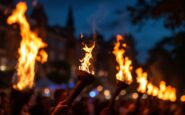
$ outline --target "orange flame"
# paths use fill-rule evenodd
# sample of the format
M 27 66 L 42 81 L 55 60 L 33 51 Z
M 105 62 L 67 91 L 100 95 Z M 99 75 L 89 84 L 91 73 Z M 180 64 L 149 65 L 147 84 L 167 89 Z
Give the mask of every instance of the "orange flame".
M 176 89 L 173 87 L 169 86 L 167 87 L 168 91 L 168 95 L 167 93 L 168 97 L 167 99 L 173 102 L 176 101 Z
M 160 81 L 159 88 L 160 88 L 158 96 L 159 99 L 163 99 L 164 95 L 164 93 L 166 90 L 166 83 L 164 81 Z
M 157 96 L 159 91 L 158 87 L 157 86 L 153 86 L 152 96 Z
M 154 88 L 152 87 L 154 87 L 152 83 L 148 83 L 147 86 L 147 93 L 148 95 L 152 95 L 153 90 Z
M 121 46 L 120 41 L 124 39 L 123 38 L 121 35 L 117 35 L 117 40 L 115 44 L 113 54 L 115 55 L 116 59 L 116 60 L 119 65 L 117 68 L 118 72 L 116 75 L 116 79 L 122 81 L 123 81 L 128 84 L 131 84 L 132 82 L 132 77 L 131 73 L 132 65 L 131 67 L 132 61 L 127 57 L 123 57 L 125 52 L 124 48 L 126 47 L 126 44 L 122 44 L 122 48 L 120 48 Z
M 145 72 L 143 72 L 142 68 L 137 68 L 139 69 L 136 69 L 137 78 L 136 79 L 139 84 L 139 87 L 137 89 L 139 92 L 144 93 L 146 92 L 146 88 L 148 80 L 147 82 L 147 73 Z
M 166 82 L 164 81 L 160 81 L 159 88 L 160 86 L 160 91 L 163 92 L 166 90 Z
M 92 70 L 90 70 L 90 64 L 91 66 L 90 59 L 94 58 L 92 56 L 92 52 L 95 46 L 95 41 L 91 47 L 88 47 L 85 43 L 85 46 L 83 48 L 84 51 L 86 52 L 84 58 L 80 60 L 81 64 L 81 66 L 79 66 L 79 70 L 85 71 L 89 73 L 94 75 L 94 71 Z
M 172 102 L 176 101 L 176 89 L 174 87 L 170 86 L 166 86 L 166 83 L 163 81 L 161 81 L 159 85 L 159 88 L 150 83 L 147 84 L 147 93 L 148 95 L 157 96 L 159 99 L 172 101 Z
M 47 53 L 44 50 L 38 51 L 42 48 L 46 47 L 48 45 L 44 43 L 41 38 L 37 36 L 38 35 L 30 30 L 30 26 L 26 18 L 25 13 L 27 9 L 26 3 L 24 2 L 20 2 L 16 5 L 16 9 L 13 12 L 11 16 L 8 17 L 7 22 L 9 24 L 18 23 L 20 26 L 20 30 L 22 38 L 22 40 L 20 44 L 20 47 L 18 51 L 19 55 L 17 67 L 17 72 L 18 80 L 16 85 L 15 83 L 13 87 L 16 89 L 21 90 L 28 88 L 32 88 L 34 84 L 35 68 L 35 62 L 36 60 L 42 62 L 42 63 L 46 62 L 48 57 Z
M 176 101 L 176 89 L 171 86 L 166 86 L 164 81 L 163 81 L 161 82 L 160 83 L 160 90 L 158 96 L 159 99 L 165 100 L 169 100 L 173 102 Z
M 147 93 L 148 95 L 157 96 L 159 91 L 158 87 L 154 86 L 152 83 L 148 83 L 147 86 Z

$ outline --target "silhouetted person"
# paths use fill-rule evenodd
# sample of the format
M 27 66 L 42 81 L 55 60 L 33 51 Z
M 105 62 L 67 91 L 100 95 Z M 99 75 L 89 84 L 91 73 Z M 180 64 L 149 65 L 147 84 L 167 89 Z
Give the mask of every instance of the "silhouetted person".
M 39 95 L 36 99 L 36 103 L 32 108 L 31 106 L 30 113 L 32 115 L 49 115 L 50 111 L 49 112 L 50 108 L 49 101 L 47 97 L 41 96 Z

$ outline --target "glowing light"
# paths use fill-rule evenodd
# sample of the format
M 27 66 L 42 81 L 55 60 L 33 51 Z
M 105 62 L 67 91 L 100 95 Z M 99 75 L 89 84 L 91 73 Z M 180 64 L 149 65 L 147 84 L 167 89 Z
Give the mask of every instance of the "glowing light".
M 99 91 L 99 92 L 103 91 L 103 87 L 100 85 L 98 86 L 97 87 L 97 91 Z
M 126 90 L 121 90 L 120 95 L 125 95 L 126 94 Z
M 166 90 L 166 83 L 164 81 L 160 81 L 160 85 L 159 88 L 160 86 L 160 91 L 163 92 Z
M 121 35 L 117 35 L 117 40 L 114 47 L 113 54 L 115 55 L 116 59 L 117 62 L 119 66 L 117 66 L 117 69 L 118 71 L 116 75 L 116 79 L 124 82 L 128 84 L 131 84 L 132 82 L 132 74 L 131 76 L 132 65 L 131 67 L 132 62 L 129 58 L 124 56 L 125 52 L 126 44 L 122 44 L 121 46 L 121 40 L 123 40 L 123 37 Z
M 108 90 L 104 90 L 104 94 L 106 99 L 110 99 L 111 97 L 110 91 Z
M 6 65 L 0 65 L 0 71 L 6 71 L 8 68 Z
M 43 95 L 48 97 L 49 95 L 50 97 L 50 90 L 47 88 L 46 87 L 43 91 Z
M 152 95 L 153 89 L 153 85 L 150 83 L 148 83 L 147 86 L 147 93 L 148 95 Z
M 97 96 L 95 95 L 97 95 L 95 91 L 90 91 L 89 94 L 89 96 L 93 98 Z
M 45 88 L 44 91 L 45 94 L 49 94 L 50 92 L 51 91 L 47 88 Z
M 46 62 L 47 60 L 48 55 L 47 54 L 42 48 L 44 48 L 47 46 L 37 34 L 31 31 L 30 26 L 26 18 L 25 13 L 27 9 L 26 3 L 24 2 L 20 2 L 16 5 L 16 9 L 14 10 L 13 11 L 12 15 L 8 17 L 7 22 L 9 24 L 18 23 L 20 26 L 20 31 L 22 39 L 21 42 L 20 47 L 18 51 L 19 55 L 17 67 L 17 74 L 18 78 L 17 83 L 13 85 L 14 88 L 20 90 L 26 89 L 28 88 L 32 88 L 34 84 L 35 68 L 35 63 L 36 60 L 41 62 L 42 63 Z
M 180 98 L 181 103 L 182 102 L 185 102 L 185 95 L 182 95 Z
M 158 87 L 154 86 L 153 87 L 152 96 L 157 96 L 159 92 L 159 91 Z
M 110 95 L 110 91 L 108 90 L 104 90 L 104 94 L 105 96 L 109 96 Z
M 90 59 L 94 58 L 92 56 L 92 52 L 95 46 L 95 41 L 91 47 L 88 47 L 85 43 L 85 46 L 83 48 L 84 51 L 86 52 L 84 58 L 80 60 L 81 64 L 81 66 L 79 66 L 79 70 L 85 71 L 89 73 L 94 75 L 94 71 L 92 70 L 90 70 L 90 66 L 91 64 Z
M 147 84 L 147 93 L 148 95 L 157 96 L 159 99 L 164 100 L 168 100 L 172 102 L 176 101 L 176 89 L 174 87 L 170 86 L 166 86 L 166 83 L 163 81 L 161 81 L 159 85 L 159 88 L 150 83 Z
M 138 97 L 138 93 L 134 92 L 136 93 L 132 93 L 132 97 L 133 99 L 137 99 Z
M 145 72 L 143 72 L 142 68 L 138 68 L 136 71 L 137 76 L 136 80 L 137 78 L 137 83 L 139 83 L 139 87 L 137 89 L 139 92 L 144 93 L 146 92 L 146 88 L 148 80 L 147 82 L 147 73 Z

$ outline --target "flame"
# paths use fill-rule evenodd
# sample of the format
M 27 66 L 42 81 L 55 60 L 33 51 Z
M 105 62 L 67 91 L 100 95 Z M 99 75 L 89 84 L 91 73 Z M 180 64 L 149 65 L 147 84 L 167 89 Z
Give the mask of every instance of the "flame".
M 95 46 L 95 41 L 91 47 L 88 47 L 85 43 L 85 46 L 83 48 L 84 51 L 86 52 L 84 58 L 80 60 L 81 64 L 81 66 L 79 66 L 79 70 L 85 71 L 89 73 L 94 75 L 94 71 L 92 70 L 90 70 L 90 64 L 91 66 L 90 59 L 94 58 L 92 56 L 92 52 Z
M 166 82 L 164 81 L 160 81 L 159 87 L 159 91 L 158 95 L 157 95 L 159 99 L 172 101 L 172 102 L 176 101 L 176 89 L 174 87 L 170 86 L 166 86 Z
M 176 101 L 176 89 L 171 86 L 166 86 L 166 88 L 164 92 L 163 93 L 162 97 L 158 97 L 163 100 L 168 100 L 173 102 Z
M 147 93 L 148 95 L 157 96 L 159 92 L 159 88 L 158 87 L 153 85 L 152 83 L 148 83 L 147 86 Z
M 7 22 L 9 24 L 18 23 L 20 26 L 20 30 L 22 38 L 22 40 L 20 44 L 20 47 L 18 51 L 19 55 L 17 67 L 17 71 L 18 81 L 16 85 L 15 83 L 13 87 L 16 89 L 21 90 L 28 88 L 32 88 L 34 84 L 35 68 L 35 63 L 36 60 L 42 62 L 42 63 L 46 62 L 48 57 L 47 53 L 44 50 L 38 51 L 42 48 L 46 47 L 48 45 L 44 43 L 41 38 L 37 36 L 38 35 L 30 30 L 30 26 L 26 18 L 25 13 L 27 9 L 27 6 L 25 2 L 20 2 L 16 5 L 16 9 L 13 12 L 11 16 L 8 17 Z
M 157 86 L 153 86 L 152 96 L 157 96 L 159 91 L 159 88 Z
M 170 87 L 169 90 L 169 95 L 168 99 L 173 102 L 176 101 L 176 89 L 174 87 Z
M 147 73 L 145 72 L 143 72 L 142 68 L 137 68 L 139 69 L 136 69 L 137 78 L 136 79 L 139 84 L 139 87 L 137 89 L 139 92 L 144 93 L 146 92 L 146 88 L 148 80 L 147 82 Z
M 122 44 L 122 48 L 120 48 L 121 46 L 120 42 L 121 42 L 122 39 L 123 41 L 123 37 L 121 35 L 117 35 L 117 40 L 114 47 L 113 54 L 115 55 L 117 63 L 120 65 L 118 66 L 117 67 L 118 73 L 116 75 L 116 79 L 122 81 L 123 81 L 128 84 L 131 84 L 132 82 L 132 74 L 131 76 L 132 65 L 131 67 L 132 62 L 128 57 L 124 57 L 125 50 L 123 49 L 126 48 L 126 44 Z
M 159 92 L 158 97 L 159 99 L 163 99 L 164 93 L 166 89 L 166 83 L 164 81 L 160 81 L 159 86 Z
M 174 87 L 170 86 L 166 86 L 166 82 L 164 81 L 160 81 L 159 88 L 150 83 L 147 84 L 147 94 L 149 95 L 156 96 L 160 99 L 163 100 L 167 100 L 172 102 L 176 101 L 176 89 Z M 184 98 L 185 100 L 185 97 Z
M 161 93 L 162 91 L 163 93 L 166 89 L 166 82 L 164 81 L 160 81 L 160 85 L 159 85 Z
M 147 86 L 147 93 L 148 95 L 152 95 L 153 89 L 153 84 L 152 83 L 148 83 Z

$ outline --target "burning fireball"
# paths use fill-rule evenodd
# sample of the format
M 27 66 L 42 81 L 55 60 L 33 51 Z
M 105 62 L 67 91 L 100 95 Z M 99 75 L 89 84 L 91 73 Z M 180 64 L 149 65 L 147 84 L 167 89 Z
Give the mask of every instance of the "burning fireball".
M 30 26 L 26 18 L 25 13 L 27 9 L 27 6 L 25 2 L 20 2 L 16 5 L 16 9 L 13 12 L 11 16 L 8 17 L 7 22 L 9 24 L 18 23 L 20 26 L 20 31 L 22 39 L 20 45 L 20 47 L 18 51 L 19 55 L 17 67 L 17 74 L 18 78 L 17 83 L 12 86 L 16 89 L 21 90 L 29 88 L 32 88 L 34 84 L 35 68 L 35 66 L 36 60 L 41 62 L 42 63 L 46 62 L 48 57 L 47 53 L 41 48 L 45 48 L 47 45 L 47 44 L 43 42 L 41 38 L 35 33 L 30 30 Z
M 131 76 L 132 65 L 131 67 L 132 62 L 129 58 L 124 56 L 126 45 L 127 44 L 122 44 L 120 43 L 123 38 L 121 35 L 117 35 L 117 40 L 114 47 L 113 54 L 115 55 L 116 59 L 117 62 L 119 66 L 117 66 L 117 69 L 118 71 L 116 75 L 116 79 L 124 82 L 128 84 L 131 84 L 132 82 L 132 74 Z

